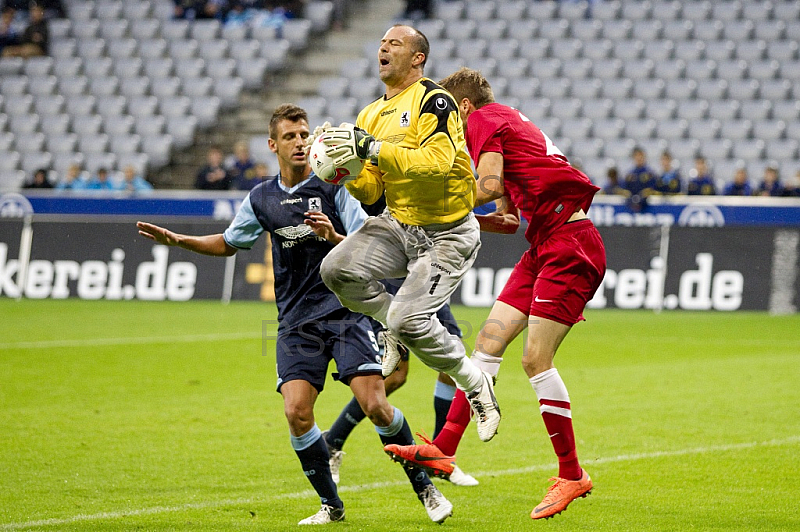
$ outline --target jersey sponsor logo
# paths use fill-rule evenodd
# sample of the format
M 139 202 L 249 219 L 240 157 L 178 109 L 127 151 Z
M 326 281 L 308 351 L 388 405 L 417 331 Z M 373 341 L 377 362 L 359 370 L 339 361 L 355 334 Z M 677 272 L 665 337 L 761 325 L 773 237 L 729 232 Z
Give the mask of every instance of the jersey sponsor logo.
M 382 117 L 387 116 L 396 112 L 397 111 L 396 107 L 395 109 L 386 110 L 380 113 L 381 118 Z
M 547 299 L 542 299 L 537 295 L 534 300 L 535 302 L 540 303 L 549 303 L 553 302 L 553 300 Z
M 322 212 L 322 203 L 321 198 L 317 197 L 311 197 L 308 201 L 308 212 Z
M 293 204 L 297 204 L 302 202 L 302 198 L 288 198 L 290 199 L 285 199 L 280 202 L 280 205 Z
M 276 229 L 275 232 L 284 239 L 281 243 L 281 247 L 285 249 L 291 248 L 308 240 L 308 239 L 315 238 L 321 241 L 325 241 L 322 237 L 318 237 L 308 225 L 303 224 L 299 224 L 295 226 L 289 226 Z
M 400 127 L 409 127 L 410 123 L 410 113 L 409 111 L 405 111 L 401 113 L 400 122 Z
M 435 105 L 438 110 L 445 110 L 447 107 L 447 100 L 443 97 L 438 97 L 435 102 Z
M 448 274 L 452 275 L 452 271 L 446 268 L 442 265 L 436 262 L 432 262 L 431 265 L 432 268 L 436 269 Z
M 400 134 L 398 135 L 390 135 L 384 138 L 380 139 L 383 142 L 387 142 L 393 144 L 399 144 L 404 140 L 405 136 L 405 134 Z

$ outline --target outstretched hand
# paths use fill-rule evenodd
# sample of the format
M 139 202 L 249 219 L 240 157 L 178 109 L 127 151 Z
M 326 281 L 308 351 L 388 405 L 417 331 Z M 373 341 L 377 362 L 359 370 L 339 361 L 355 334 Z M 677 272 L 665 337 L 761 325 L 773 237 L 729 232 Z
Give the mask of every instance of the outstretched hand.
M 173 246 L 177 245 L 177 241 L 176 234 L 164 228 L 148 223 L 140 221 L 136 224 L 140 235 L 155 241 L 160 244 L 169 246 Z

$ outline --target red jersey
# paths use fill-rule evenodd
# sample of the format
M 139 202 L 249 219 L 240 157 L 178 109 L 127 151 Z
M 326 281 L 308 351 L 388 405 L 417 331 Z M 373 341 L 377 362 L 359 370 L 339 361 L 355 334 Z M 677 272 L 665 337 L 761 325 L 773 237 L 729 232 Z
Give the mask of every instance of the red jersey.
M 471 113 L 467 122 L 466 141 L 471 156 L 477 167 L 481 154 L 488 152 L 500 153 L 503 157 L 504 181 L 505 193 L 529 223 L 525 236 L 532 246 L 537 246 L 568 220 L 571 215 L 580 208 L 587 212 L 595 194 L 599 190 L 586 175 L 571 166 L 564 155 L 543 132 L 518 110 L 498 103 L 490 103 Z

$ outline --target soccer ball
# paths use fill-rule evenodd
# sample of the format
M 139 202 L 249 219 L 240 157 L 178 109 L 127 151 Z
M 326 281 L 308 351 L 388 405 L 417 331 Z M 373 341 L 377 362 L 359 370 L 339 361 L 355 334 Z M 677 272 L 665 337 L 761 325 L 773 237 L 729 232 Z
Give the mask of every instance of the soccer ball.
M 315 174 L 325 182 L 337 185 L 342 185 L 356 178 L 366 164 L 366 159 L 361 159 L 356 156 L 353 144 L 343 141 L 334 145 L 332 139 L 323 134 L 316 139 L 311 146 L 309 153 L 309 162 Z

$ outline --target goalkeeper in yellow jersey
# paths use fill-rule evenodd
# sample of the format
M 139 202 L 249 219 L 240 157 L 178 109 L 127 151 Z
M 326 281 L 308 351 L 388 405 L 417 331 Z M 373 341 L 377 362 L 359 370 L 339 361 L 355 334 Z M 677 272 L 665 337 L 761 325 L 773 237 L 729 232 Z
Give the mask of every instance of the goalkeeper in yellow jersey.
M 470 400 L 482 441 L 491 440 L 501 419 L 490 376 L 482 370 L 483 360 L 469 359 L 459 338 L 449 333 L 436 317 L 474 261 L 480 247 L 479 225 L 472 213 L 477 190 L 465 144 L 463 127 L 456 103 L 449 93 L 422 74 L 430 48 L 426 36 L 408 25 L 394 25 L 381 40 L 378 55 L 380 79 L 385 83 L 385 95 L 365 107 L 359 114 L 356 126 L 346 124 L 321 132 L 321 141 L 341 158 L 342 153 L 351 153 L 350 158 L 367 159 L 367 164 L 357 177 L 345 184 L 350 193 L 363 203 L 372 204 L 385 194 L 387 209 L 379 216 L 368 218 L 363 226 L 333 249 L 321 264 L 322 279 L 348 309 L 374 317 L 387 328 L 382 369 L 385 377 L 392 373 L 399 362 L 398 343 L 408 346 L 429 368 L 449 374 Z M 380 279 L 406 278 L 395 296 L 388 294 Z

